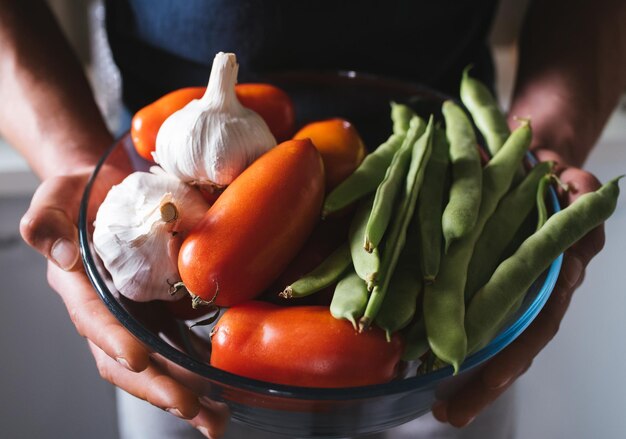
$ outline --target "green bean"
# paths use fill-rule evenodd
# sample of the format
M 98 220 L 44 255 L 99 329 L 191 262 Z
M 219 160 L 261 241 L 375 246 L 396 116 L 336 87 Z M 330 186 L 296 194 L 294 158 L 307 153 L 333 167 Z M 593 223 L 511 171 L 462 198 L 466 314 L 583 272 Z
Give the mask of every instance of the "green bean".
M 414 317 L 417 306 L 418 298 L 422 290 L 422 277 L 419 267 L 420 249 L 419 238 L 418 217 L 415 213 L 408 227 L 406 241 L 389 284 L 389 288 L 375 320 L 376 324 L 386 332 L 387 339 L 391 341 L 391 335 L 407 326 Z
M 424 315 L 429 344 L 437 357 L 454 367 L 456 374 L 467 352 L 467 339 L 464 326 L 465 306 L 464 293 L 468 267 L 474 247 L 489 217 L 493 214 L 499 201 L 509 188 L 514 174 L 530 144 L 531 138 L 531 130 L 528 122 L 524 121 L 509 137 L 498 154 L 486 165 L 483 174 L 483 191 L 479 213 L 476 224 L 469 234 L 452 244 L 441 262 L 437 283 L 424 286 Z
M 460 96 L 463 103 L 470 113 L 478 129 L 487 143 L 487 148 L 493 157 L 500 149 L 510 134 L 510 131 L 505 117 L 493 95 L 483 83 L 469 76 L 470 67 L 466 67 L 464 71 L 461 83 Z
M 285 290 L 279 294 L 282 298 L 304 297 L 314 293 L 320 291 L 336 282 L 337 280 L 352 262 L 350 248 L 347 243 L 342 245 L 332 253 L 318 266 L 313 270 L 304 276 L 285 288 Z
M 569 206 L 551 216 L 540 229 L 524 241 L 513 255 L 500 264 L 488 282 L 476 294 L 470 303 L 467 311 L 466 324 L 469 351 L 473 352 L 486 345 L 502 324 L 512 305 L 525 295 L 530 286 L 559 255 L 593 229 L 602 223 L 614 212 L 619 194 L 618 177 L 607 183 L 595 192 L 584 194 Z
M 414 110 L 403 104 L 399 104 L 395 102 L 391 102 L 391 117 L 393 124 L 393 134 L 399 134 L 406 135 L 407 131 L 408 131 L 411 118 L 415 116 Z
M 482 166 L 473 127 L 469 119 L 461 108 L 450 100 L 443 103 L 442 110 L 446 124 L 446 133 L 449 144 L 449 151 L 452 168 L 452 183 L 450 189 L 449 199 L 442 215 L 442 230 L 445 242 L 446 252 L 452 242 L 468 234 L 475 225 L 480 206 L 482 179 Z
M 517 231 L 533 208 L 539 181 L 551 172 L 554 164 L 550 162 L 541 162 L 532 168 L 524 180 L 501 200 L 493 214 L 486 223 L 473 251 L 467 275 L 465 290 L 466 303 L 471 297 L 489 278 L 502 259 L 508 243 L 512 241 Z
M 416 360 L 423 356 L 429 350 L 429 346 L 426 333 L 426 329 L 423 315 L 419 315 L 411 325 L 405 335 L 405 349 L 401 359 L 408 361 Z
M 386 241 L 381 263 L 381 278 L 374 287 L 368 301 L 367 307 L 359 323 L 359 330 L 367 328 L 376 317 L 383 303 L 389 284 L 405 242 L 407 229 L 414 213 L 417 197 L 422 183 L 426 165 L 431 154 L 434 126 L 432 115 L 425 132 L 413 146 L 411 159 L 400 201 L 397 206 L 396 214 Z
M 367 155 L 356 170 L 329 193 L 325 200 L 322 211 L 322 217 L 325 218 L 330 214 L 340 210 L 345 207 L 376 190 L 376 189 L 385 176 L 386 171 L 394 155 L 403 143 L 405 135 L 393 134 L 375 150 Z
M 389 224 L 394 209 L 395 201 L 400 195 L 402 184 L 410 164 L 413 149 L 416 142 L 424 132 L 425 126 L 423 120 L 415 115 L 411 120 L 404 143 L 394 156 L 386 172 L 385 177 L 377 188 L 372 208 L 365 231 L 364 240 L 364 247 L 369 253 L 378 246 Z
M 417 213 L 419 220 L 421 254 L 420 258 L 423 278 L 427 282 L 434 282 L 439 269 L 442 249 L 442 233 L 441 218 L 443 209 L 444 195 L 448 174 L 448 146 L 444 130 L 437 128 L 434 133 L 432 154 L 425 171 L 423 186 L 418 198 Z
M 369 290 L 371 291 L 376 283 L 380 266 L 380 262 L 379 253 L 377 249 L 370 253 L 363 248 L 363 238 L 368 219 L 372 208 L 373 201 L 373 197 L 371 196 L 361 202 L 353 219 L 349 231 L 349 240 L 351 256 L 356 273 L 366 282 Z
M 357 329 L 357 320 L 362 316 L 366 306 L 369 294 L 365 282 L 352 270 L 348 270 L 340 280 L 336 286 L 330 306 L 330 311 L 333 316 L 338 319 L 345 319 L 351 322 L 356 331 Z
M 539 230 L 545 223 L 547 221 L 548 215 L 547 207 L 545 198 L 552 176 L 548 174 L 543 176 L 538 185 L 536 195 L 537 219 L 537 223 L 536 230 Z

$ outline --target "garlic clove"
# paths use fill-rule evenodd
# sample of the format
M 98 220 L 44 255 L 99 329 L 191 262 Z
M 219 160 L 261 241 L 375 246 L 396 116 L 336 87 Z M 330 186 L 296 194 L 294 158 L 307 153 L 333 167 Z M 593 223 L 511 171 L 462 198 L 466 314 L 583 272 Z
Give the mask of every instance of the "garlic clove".
M 235 90 L 237 79 L 238 65 L 234 54 L 220 52 L 215 56 L 206 92 L 203 97 L 192 101 L 180 110 L 172 114 L 161 126 L 157 135 L 154 159 L 165 171 L 188 183 L 196 184 L 209 189 L 222 189 L 233 181 L 244 169 L 261 155 L 276 145 L 276 141 L 264 120 L 255 112 L 243 106 L 237 98 Z
M 93 236 L 94 247 L 112 278 L 114 284 L 121 294 L 133 300 L 143 302 L 157 299 L 164 300 L 176 300 L 182 297 L 184 290 L 170 295 L 171 285 L 180 281 L 177 265 L 178 253 L 184 237 L 203 216 L 209 206 L 197 190 L 156 168 L 151 169 L 151 173 L 137 172 L 129 175 L 118 185 L 112 187 L 99 209 L 94 224 L 95 228 Z

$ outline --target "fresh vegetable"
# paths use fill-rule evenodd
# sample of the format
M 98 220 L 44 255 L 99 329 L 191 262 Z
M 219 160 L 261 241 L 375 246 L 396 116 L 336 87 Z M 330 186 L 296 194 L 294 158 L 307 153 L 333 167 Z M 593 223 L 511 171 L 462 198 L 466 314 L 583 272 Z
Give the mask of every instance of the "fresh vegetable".
M 239 101 L 243 106 L 252 110 L 259 114 L 267 124 L 271 132 L 279 143 L 290 139 L 295 129 L 295 113 L 294 106 L 291 99 L 285 91 L 273 85 L 264 83 L 240 83 L 235 86 L 236 95 Z
M 282 272 L 298 252 L 313 229 L 319 216 L 324 192 L 324 172 L 320 154 L 309 140 L 291 140 L 281 144 L 264 155 L 252 164 L 224 191 L 183 243 L 178 260 L 178 265 L 183 283 L 190 293 L 208 302 L 215 296 L 215 304 L 221 306 L 231 306 L 257 296 Z
M 171 286 L 180 280 L 177 267 L 178 250 L 185 236 L 200 220 L 208 209 L 208 205 L 197 190 L 184 184 L 177 179 L 162 172 L 159 168 L 154 168 L 153 173 L 137 172 L 130 174 L 119 184 L 111 188 L 98 210 L 94 225 L 93 241 L 95 250 L 109 273 L 115 286 L 121 294 L 135 301 L 143 302 L 157 299 L 166 300 L 178 300 L 182 293 L 174 294 Z
M 328 195 L 325 200 L 322 216 L 326 217 L 342 209 L 357 200 L 375 191 L 378 186 L 385 176 L 388 168 L 396 152 L 404 142 L 405 126 L 408 130 L 409 121 L 406 117 L 411 117 L 415 114 L 407 107 L 396 103 L 392 108 L 392 120 L 394 127 L 394 132 L 387 141 L 382 144 L 374 151 L 366 156 L 358 168 L 332 191 Z
M 467 108 L 472 116 L 474 122 L 485 140 L 488 149 L 492 156 L 498 152 L 510 134 L 510 130 L 503 112 L 500 109 L 495 97 L 483 83 L 471 77 L 469 74 L 470 66 L 464 69 L 460 90 L 460 96 L 463 103 Z
M 410 125 L 410 121 L 415 114 L 415 112 L 409 107 L 403 104 L 392 102 L 391 106 L 392 132 L 397 135 L 405 135 L 409 129 Z
M 356 128 L 346 120 L 337 118 L 313 122 L 304 126 L 294 135 L 294 139 L 310 138 L 320 153 L 323 159 L 326 177 L 326 192 L 330 191 L 352 174 L 362 161 L 366 154 L 365 146 Z
M 424 315 L 429 344 L 437 357 L 448 364 L 453 365 L 456 374 L 467 353 L 467 340 L 464 326 L 465 310 L 465 286 L 467 275 L 467 269 L 476 242 L 486 222 L 495 210 L 499 201 L 508 190 L 511 184 L 513 176 L 530 144 L 531 138 L 531 129 L 528 121 L 523 121 L 507 140 L 500 151 L 488 164 L 482 172 L 482 186 L 483 190 L 480 207 L 474 228 L 464 237 L 452 243 L 441 263 L 437 282 L 424 287 Z
M 336 285 L 330 306 L 330 311 L 333 316 L 338 319 L 347 319 L 352 325 L 354 330 L 358 330 L 358 326 L 357 322 L 363 314 L 367 305 L 369 293 L 367 285 L 351 267 L 343 275 L 343 276 Z
M 390 228 L 381 260 L 380 279 L 374 287 L 368 301 L 367 307 L 359 322 L 359 327 L 361 331 L 369 327 L 377 316 L 387 292 L 401 252 L 404 246 L 408 227 L 413 216 L 418 194 L 422 184 L 426 166 L 431 153 L 434 127 L 433 117 L 431 116 L 424 132 L 412 145 L 410 162 L 396 213 Z
M 433 142 L 433 150 L 425 171 L 423 187 L 420 192 L 416 209 L 420 236 L 419 243 L 421 250 L 420 256 L 422 276 L 426 282 L 433 282 L 438 272 L 442 251 L 442 230 L 441 219 L 445 198 L 445 191 L 447 187 L 449 175 L 448 166 L 449 162 L 448 157 L 449 148 L 444 130 L 436 128 L 434 133 Z
M 373 197 L 370 197 L 360 202 L 349 229 L 349 240 L 352 260 L 354 268 L 358 276 L 365 281 L 367 285 L 367 289 L 371 291 L 378 279 L 380 264 L 380 259 L 378 249 L 375 249 L 371 252 L 367 252 L 363 247 L 363 237 L 365 232 L 365 228 L 372 209 Z
M 291 261 L 286 268 L 268 288 L 262 298 L 276 304 L 293 306 L 294 305 L 329 305 L 335 285 L 331 285 L 323 290 L 309 296 L 286 299 L 281 296 L 286 286 L 298 281 L 312 271 L 327 259 L 346 239 L 353 211 L 346 211 L 345 214 L 324 220 L 320 220 L 306 242 L 298 253 Z
M 568 207 L 552 215 L 541 228 L 523 242 L 517 251 L 510 257 L 500 264 L 488 282 L 475 295 L 469 305 L 467 312 L 466 325 L 468 340 L 468 351 L 473 352 L 486 344 L 496 333 L 504 322 L 511 306 L 517 302 L 539 276 L 560 254 L 594 228 L 606 220 L 614 212 L 619 194 L 618 178 L 610 181 L 597 190 L 583 195 Z
M 496 210 L 486 223 L 480 236 L 475 245 L 467 273 L 467 279 L 465 289 L 466 303 L 478 289 L 485 284 L 498 265 L 502 260 L 507 247 L 514 237 L 533 208 L 540 180 L 551 172 L 554 164 L 550 162 L 542 162 L 534 166 L 520 184 L 506 195 L 500 202 Z
M 295 297 L 304 297 L 322 290 L 327 287 L 336 283 L 343 273 L 352 264 L 349 245 L 346 243 L 339 247 L 324 260 L 319 266 L 301 278 L 286 287 L 280 296 L 289 299 Z
M 130 132 L 133 143 L 137 151 L 144 159 L 152 161 L 156 145 L 157 134 L 164 121 L 175 112 L 181 109 L 195 99 L 201 99 L 206 91 L 206 87 L 187 87 L 170 92 L 136 112 L 132 119 Z M 261 116 L 278 142 L 284 141 L 290 138 L 295 129 L 295 113 L 293 104 L 289 96 L 281 89 L 271 84 L 259 83 L 240 83 L 235 86 L 236 97 L 243 106 L 252 110 Z
M 256 301 L 251 301 L 228 309 L 217 323 L 213 331 L 211 340 L 212 344 L 211 366 L 243 376 L 264 381 L 288 385 L 331 388 L 369 385 L 387 382 L 397 375 L 403 343 L 398 335 L 393 336 L 390 342 L 386 341 L 384 333 L 376 328 L 361 334 L 357 333 L 348 322 L 334 318 L 326 307 L 281 307 Z
M 419 265 L 420 251 L 419 217 L 414 213 L 406 232 L 406 240 L 397 264 L 390 281 L 389 287 L 375 320 L 376 325 L 385 331 L 387 338 L 390 339 L 391 335 L 407 326 L 414 318 L 417 308 L 418 299 L 422 291 L 423 281 Z
M 186 182 L 195 184 L 209 190 L 219 191 L 229 184 L 248 166 L 258 157 L 276 145 L 275 139 L 267 125 L 257 113 L 241 105 L 236 96 L 235 89 L 238 67 L 234 54 L 227 54 L 220 52 L 215 57 L 206 92 L 201 99 L 193 101 L 167 118 L 158 131 L 154 159 L 164 170 Z
M 424 132 L 426 126 L 421 118 L 414 116 L 410 121 L 408 130 L 406 136 L 402 145 L 394 155 L 392 160 L 387 170 L 384 178 L 377 188 L 369 218 L 366 226 L 363 246 L 369 253 L 379 245 L 390 221 L 394 207 L 395 201 L 400 195 L 402 184 L 408 170 L 415 143 Z
M 452 168 L 452 180 L 450 190 L 449 199 L 442 216 L 442 228 L 446 252 L 452 242 L 468 234 L 475 225 L 480 207 L 482 179 L 482 170 L 479 153 L 476 147 L 476 141 L 472 124 L 462 109 L 451 101 L 445 101 L 442 110 L 446 124 L 446 134 L 449 144 L 449 151 Z
M 139 155 L 148 161 L 153 161 L 153 153 L 155 149 L 157 134 L 161 126 L 166 119 L 175 112 L 181 109 L 190 102 L 195 99 L 200 99 L 206 91 L 206 87 L 188 87 L 173 91 L 163 96 L 154 102 L 140 109 L 132 118 L 130 133 L 135 148 Z

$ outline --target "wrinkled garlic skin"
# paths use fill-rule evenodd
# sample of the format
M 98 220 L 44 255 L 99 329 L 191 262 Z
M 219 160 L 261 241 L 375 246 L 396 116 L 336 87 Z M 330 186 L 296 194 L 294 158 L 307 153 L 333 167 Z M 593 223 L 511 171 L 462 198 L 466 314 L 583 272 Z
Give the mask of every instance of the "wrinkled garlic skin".
M 208 187 L 216 187 L 221 188 L 228 185 L 248 166 L 258 157 L 276 145 L 276 141 L 264 120 L 255 112 L 241 105 L 236 96 L 235 87 L 237 79 L 238 65 L 234 54 L 220 52 L 215 57 L 206 92 L 201 99 L 194 100 L 178 111 L 174 113 L 162 124 L 157 135 L 154 159 L 166 171 L 186 182 Z
M 153 170 L 153 173 L 137 172 L 130 174 L 118 185 L 112 187 L 97 212 L 93 237 L 94 248 L 110 274 L 114 284 L 121 294 L 135 301 L 144 302 L 157 299 L 169 301 L 180 299 L 185 293 L 183 289 L 171 295 L 171 284 L 180 281 L 177 265 L 177 259 L 182 241 L 187 234 L 204 215 L 209 206 L 197 189 L 189 186 L 160 170 Z

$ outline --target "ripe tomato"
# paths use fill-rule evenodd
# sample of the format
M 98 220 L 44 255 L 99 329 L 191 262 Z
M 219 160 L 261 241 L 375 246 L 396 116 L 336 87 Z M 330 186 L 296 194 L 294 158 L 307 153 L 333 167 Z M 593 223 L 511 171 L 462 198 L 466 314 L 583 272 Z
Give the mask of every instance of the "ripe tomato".
M 168 93 L 154 102 L 139 110 L 133 117 L 131 123 L 131 137 L 136 150 L 140 156 L 149 161 L 153 160 L 152 153 L 155 149 L 155 144 L 158 131 L 163 122 L 172 114 L 182 108 L 188 103 L 194 99 L 199 99 L 204 93 L 206 87 L 187 87 Z
M 242 83 L 236 85 L 235 89 L 238 98 L 242 105 L 255 111 L 264 119 L 274 136 L 279 143 L 289 139 L 295 131 L 295 113 L 293 104 L 289 96 L 281 89 L 275 86 L 264 83 Z
M 326 192 L 330 191 L 354 171 L 366 156 L 366 148 L 355 127 L 348 121 L 338 118 L 313 122 L 306 125 L 294 135 L 294 139 L 310 138 L 322 156 L 324 163 L 326 175 Z
M 277 146 L 259 158 L 229 185 L 183 242 L 179 255 L 178 266 L 182 281 L 190 292 L 209 301 L 218 290 L 216 304 L 220 306 L 230 306 L 259 295 L 283 270 L 300 249 L 310 234 L 319 217 L 324 194 L 324 173 L 322 159 L 310 140 L 291 140 Z
M 217 368 L 250 378 L 281 384 L 310 387 L 347 387 L 369 385 L 387 382 L 396 376 L 404 342 L 397 334 L 387 343 L 384 332 L 377 327 L 362 333 L 357 333 L 349 322 L 333 318 L 327 307 L 317 306 L 283 307 L 257 301 L 249 301 L 227 310 L 217 323 L 211 337 L 212 351 L 210 364 Z
M 242 105 L 258 113 L 264 120 L 277 141 L 281 142 L 290 138 L 295 126 L 295 114 L 293 104 L 288 95 L 281 89 L 273 85 L 260 83 L 249 83 L 247 84 L 236 84 L 235 91 L 237 96 Z M 205 94 L 206 86 L 184 88 L 170 92 L 154 102 L 139 110 L 133 117 L 131 125 L 131 137 L 138 154 L 147 160 L 153 161 L 152 153 L 155 149 L 155 145 L 157 134 L 162 124 L 170 115 L 179 110 L 194 99 L 199 99 Z

